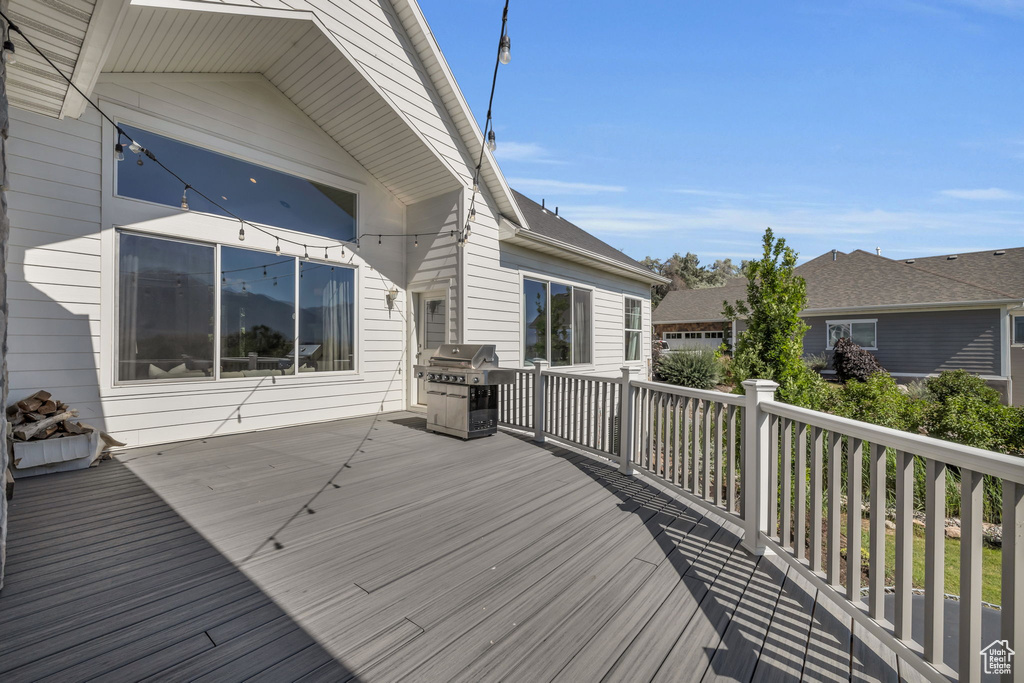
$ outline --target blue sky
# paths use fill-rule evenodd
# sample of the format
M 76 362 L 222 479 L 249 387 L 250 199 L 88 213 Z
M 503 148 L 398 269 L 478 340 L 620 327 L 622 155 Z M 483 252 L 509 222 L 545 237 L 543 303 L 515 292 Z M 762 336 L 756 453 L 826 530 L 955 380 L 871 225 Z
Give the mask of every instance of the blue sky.
M 509 14 L 512 61 L 500 70 L 493 112 L 501 167 L 513 188 L 560 208 L 562 215 L 636 258 L 692 251 L 705 260 L 755 257 L 764 228 L 770 226 L 808 259 L 833 248 L 875 250 L 894 258 L 1024 246 L 1024 0 L 839 0 L 792 2 L 678 0 L 673 2 L 511 0 Z M 420 0 L 421 6 L 473 111 L 483 125 L 503 2 L 499 0 Z

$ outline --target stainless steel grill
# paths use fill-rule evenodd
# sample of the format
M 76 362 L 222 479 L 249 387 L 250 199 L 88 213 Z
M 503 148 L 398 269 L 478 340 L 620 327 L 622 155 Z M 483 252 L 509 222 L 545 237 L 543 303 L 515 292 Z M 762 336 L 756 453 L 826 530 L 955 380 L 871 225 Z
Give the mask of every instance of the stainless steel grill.
M 498 393 L 495 385 L 513 383 L 514 371 L 499 369 L 495 345 L 447 344 L 440 346 L 427 365 L 415 366 L 416 376 L 427 383 L 427 430 L 458 436 L 465 439 L 493 434 L 497 431 L 498 413 Z

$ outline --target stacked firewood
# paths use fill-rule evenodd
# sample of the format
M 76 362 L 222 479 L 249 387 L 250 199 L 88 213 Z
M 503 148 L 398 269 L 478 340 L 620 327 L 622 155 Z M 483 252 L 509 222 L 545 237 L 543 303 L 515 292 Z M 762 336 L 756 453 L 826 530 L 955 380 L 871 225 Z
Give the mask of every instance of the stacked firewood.
M 9 406 L 7 410 L 8 421 L 13 427 L 14 439 L 24 441 L 49 439 L 91 433 L 94 429 L 88 425 L 84 425 L 72 420 L 78 416 L 78 410 L 68 408 L 67 404 L 53 399 L 50 393 L 41 390 L 29 397 Z

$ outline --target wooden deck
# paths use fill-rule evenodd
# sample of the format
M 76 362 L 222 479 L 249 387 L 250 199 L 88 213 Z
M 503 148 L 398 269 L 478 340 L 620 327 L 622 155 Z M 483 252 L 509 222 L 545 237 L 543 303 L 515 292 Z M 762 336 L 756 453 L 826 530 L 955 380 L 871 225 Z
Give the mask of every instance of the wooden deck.
M 403 413 L 132 450 L 91 470 L 19 481 L 11 510 L 7 586 L 0 595 L 0 681 L 258 680 L 263 681 L 623 681 L 915 679 L 915 674 L 776 559 L 751 557 L 738 544 L 737 530 L 724 526 L 639 479 L 623 477 L 601 461 L 506 433 L 470 442 L 426 433 L 420 416 Z

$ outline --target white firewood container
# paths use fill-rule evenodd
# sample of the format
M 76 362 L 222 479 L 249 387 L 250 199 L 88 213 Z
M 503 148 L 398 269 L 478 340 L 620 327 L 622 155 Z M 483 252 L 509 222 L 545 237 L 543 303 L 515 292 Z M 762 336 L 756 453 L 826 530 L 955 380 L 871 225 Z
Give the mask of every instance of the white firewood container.
M 36 441 L 14 441 L 14 452 L 12 460 L 12 473 L 16 479 L 50 473 L 68 471 L 87 468 L 96 460 L 102 449 L 102 443 L 96 430 L 91 433 Z

